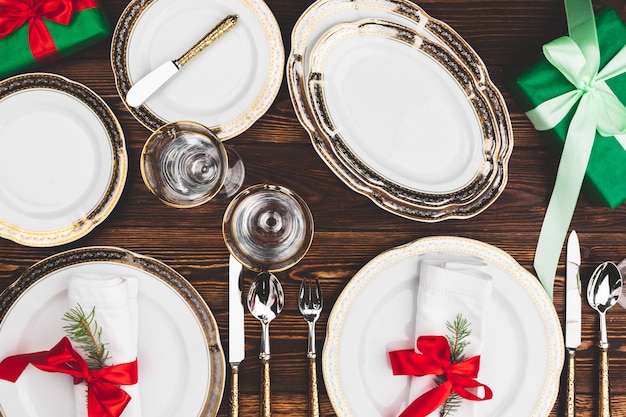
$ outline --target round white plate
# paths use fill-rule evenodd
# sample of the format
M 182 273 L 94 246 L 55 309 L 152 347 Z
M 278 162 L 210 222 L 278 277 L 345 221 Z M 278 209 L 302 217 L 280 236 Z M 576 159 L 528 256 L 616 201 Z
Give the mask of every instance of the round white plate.
M 64 244 L 82 237 L 108 216 L 120 198 L 127 174 L 127 157 L 123 133 L 115 115 L 102 99 L 85 86 L 53 74 L 35 73 L 13 77 L 0 82 L 0 236 L 31 246 L 52 246 Z
M 504 189 L 507 181 L 507 168 L 513 144 L 511 123 L 503 98 L 490 80 L 483 62 L 466 42 L 446 24 L 429 16 L 420 8 L 411 2 L 403 0 L 325 0 L 313 3 L 297 21 L 292 33 L 291 50 L 287 64 L 287 81 L 293 104 L 300 122 L 308 131 L 315 149 L 332 171 L 348 186 L 371 199 L 379 206 L 395 214 L 418 221 L 438 221 L 450 218 L 469 218 L 481 212 L 491 205 Z M 386 156 L 370 151 L 379 164 L 373 167 L 361 155 L 357 155 L 334 135 L 329 135 L 316 119 L 314 112 L 315 98 L 309 97 L 308 85 L 312 75 L 310 65 L 315 45 L 324 37 L 346 22 L 356 22 L 373 18 L 406 28 L 412 32 L 411 36 L 421 37 L 442 50 L 436 54 L 450 56 L 462 64 L 455 73 L 464 73 L 481 97 L 474 98 L 484 102 L 479 109 L 483 132 L 487 133 L 482 139 L 482 151 L 491 155 L 485 159 L 494 161 L 466 186 L 451 192 L 444 191 L 454 187 L 470 176 L 474 166 L 460 168 L 454 164 L 456 174 L 453 183 L 449 181 L 451 174 L 437 165 L 438 170 L 426 175 L 428 167 L 418 167 L 417 173 L 411 172 L 407 162 L 399 173 L 396 164 L 388 162 Z M 436 149 L 436 141 L 426 141 L 427 151 L 435 150 L 441 158 L 442 148 Z M 461 154 L 442 156 L 447 161 L 456 163 Z M 386 135 L 380 147 L 398 142 Z M 449 178 L 433 178 L 441 172 Z M 427 192 L 418 191 L 414 188 L 424 188 Z M 383 174 L 390 172 L 392 180 Z M 385 152 L 394 153 L 390 146 Z M 406 159 L 405 153 L 397 152 Z M 409 141 L 413 146 L 419 142 Z
M 559 320 L 553 305 L 536 278 L 503 251 L 490 245 L 470 239 L 450 237 L 432 237 L 418 240 L 380 254 L 363 267 L 351 280 L 340 295 L 329 316 L 326 339 L 323 354 L 323 374 L 330 400 L 338 416 L 381 416 L 398 415 L 406 407 L 409 397 L 410 377 L 392 375 L 388 359 L 388 351 L 414 348 L 414 315 L 419 264 L 423 259 L 442 258 L 450 260 L 468 257 L 482 261 L 484 265 L 475 267 L 493 277 L 493 294 L 487 306 L 482 339 L 484 343 L 478 380 L 493 389 L 493 399 L 473 404 L 476 416 L 493 417 L 508 415 L 541 417 L 549 415 L 556 399 L 564 356 L 563 339 Z
M 232 14 L 239 15 L 235 27 L 180 69 L 164 86 L 160 88 L 138 108 L 128 107 L 132 114 L 149 129 L 154 130 L 167 123 L 182 120 L 192 120 L 211 128 L 220 139 L 227 139 L 242 133 L 267 111 L 279 90 L 283 75 L 284 52 L 280 29 L 271 11 L 262 0 L 134 0 L 125 9 L 115 29 L 111 53 L 117 88 L 123 102 L 132 85 L 161 64 L 178 58 L 226 16 Z
M 102 247 L 77 249 L 55 255 L 32 266 L 10 287 L 0 295 L 0 360 L 7 356 L 51 349 L 64 335 L 62 318 L 68 307 L 67 294 L 67 280 L 74 273 L 129 276 L 139 279 L 139 320 L 138 353 L 139 381 L 143 415 L 156 417 L 177 415 L 191 417 L 211 417 L 216 415 L 221 401 L 225 380 L 225 362 L 216 322 L 211 312 L 201 297 L 183 277 L 163 263 L 122 249 Z M 0 380 L 0 414 L 5 417 L 66 417 L 74 414 L 73 381 L 68 375 L 42 372 L 30 367 L 15 384 Z

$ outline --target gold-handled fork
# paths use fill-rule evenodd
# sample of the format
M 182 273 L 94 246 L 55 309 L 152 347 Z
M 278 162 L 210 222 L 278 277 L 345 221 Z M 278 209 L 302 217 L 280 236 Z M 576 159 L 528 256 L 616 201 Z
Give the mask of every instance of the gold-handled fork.
M 314 280 L 305 278 L 302 282 L 300 288 L 298 301 L 299 309 L 305 320 L 308 324 L 308 345 L 307 356 L 309 360 L 309 394 L 308 417 L 320 417 L 317 381 L 316 350 L 315 339 L 315 322 L 319 319 L 323 306 L 323 298 L 321 288 L 317 277 Z

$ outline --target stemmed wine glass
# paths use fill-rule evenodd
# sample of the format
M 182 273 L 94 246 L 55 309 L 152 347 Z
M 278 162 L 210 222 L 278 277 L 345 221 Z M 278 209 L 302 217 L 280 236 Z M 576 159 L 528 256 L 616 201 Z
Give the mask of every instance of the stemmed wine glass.
M 223 222 L 223 232 L 226 245 L 233 256 L 243 265 L 255 271 L 274 272 L 286 270 L 302 259 L 310 246 L 313 236 L 313 218 L 309 208 L 304 200 L 292 191 L 282 186 L 266 184 L 258 184 L 250 187 L 240 192 L 230 203 L 226 209 Z
M 262 361 L 263 368 L 262 373 L 260 415 L 266 417 L 271 415 L 270 407 L 269 340 L 269 323 L 281 312 L 284 302 L 284 296 L 281 284 L 272 272 L 282 271 L 296 264 L 307 252 L 313 237 L 313 218 L 309 208 L 302 198 L 287 188 L 275 185 L 259 184 L 241 191 L 231 202 L 226 209 L 223 222 L 223 233 L 226 244 L 231 254 L 243 265 L 252 270 L 260 271 L 250 288 L 247 299 L 249 311 L 262 323 L 261 349 L 259 357 Z
M 245 174 L 245 169 L 241 159 L 234 149 L 225 146 L 210 129 L 198 123 L 187 121 L 181 121 L 166 124 L 155 131 L 145 143 L 141 156 L 140 165 L 142 177 L 149 190 L 165 204 L 179 208 L 196 207 L 214 198 L 227 198 L 235 194 L 241 187 Z

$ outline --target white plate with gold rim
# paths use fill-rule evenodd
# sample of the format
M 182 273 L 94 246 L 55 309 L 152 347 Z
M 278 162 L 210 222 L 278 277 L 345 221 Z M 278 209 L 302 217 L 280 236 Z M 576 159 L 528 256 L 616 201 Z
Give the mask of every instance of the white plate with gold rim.
M 393 375 L 388 360 L 388 350 L 414 348 L 414 315 L 419 264 L 423 259 L 444 258 L 451 260 L 472 258 L 481 260 L 484 265 L 475 267 L 493 277 L 493 294 L 487 305 L 482 336 L 484 343 L 478 380 L 493 389 L 493 399 L 473 404 L 476 416 L 493 417 L 508 415 L 544 417 L 549 415 L 557 397 L 564 356 L 563 340 L 560 323 L 553 305 L 536 278 L 522 267 L 506 252 L 480 241 L 455 237 L 428 237 L 384 252 L 367 263 L 350 281 L 337 299 L 329 316 L 323 356 L 323 375 L 331 402 L 338 417 L 398 415 L 408 405 L 410 377 Z
M 127 157 L 123 132 L 116 117 L 104 101 L 95 93 L 84 85 L 54 74 L 33 73 L 13 77 L 0 81 L 0 236 L 28 246 L 53 246 L 67 243 L 84 236 L 108 216 L 121 196 L 127 173 Z
M 126 94 L 132 85 L 162 63 L 176 59 L 226 16 L 232 14 L 239 15 L 235 27 L 179 70 L 168 82 L 137 108 L 127 106 L 135 118 L 152 131 L 167 123 L 180 120 L 193 120 L 212 129 L 220 139 L 225 140 L 242 133 L 267 111 L 278 93 L 282 80 L 284 61 L 284 49 L 279 27 L 272 12 L 262 0 L 134 0 L 125 8 L 115 29 L 111 50 L 111 58 L 118 92 L 125 104 Z
M 16 282 L 0 294 L 0 360 L 12 355 L 51 349 L 63 336 L 63 314 L 68 310 L 67 279 L 75 273 L 137 277 L 139 284 L 138 309 L 139 316 L 138 353 L 139 385 L 143 415 L 157 417 L 178 415 L 192 417 L 211 417 L 217 414 L 222 398 L 225 381 L 225 361 L 216 322 L 209 308 L 199 294 L 184 278 L 171 268 L 157 260 L 118 248 L 108 247 L 89 247 L 64 252 L 45 259 L 28 268 Z M 0 380 L 0 417 L 65 417 L 74 415 L 74 393 L 72 377 L 64 374 L 42 372 L 30 366 L 15 383 Z
M 429 16 L 413 3 L 402 0 L 327 0 L 316 2 L 305 11 L 296 24 L 292 33 L 292 49 L 287 62 L 287 78 L 292 101 L 301 124 L 307 129 L 316 150 L 332 171 L 350 187 L 369 197 L 382 208 L 402 216 L 421 221 L 437 221 L 448 218 L 464 218 L 474 216 L 488 207 L 500 194 L 506 185 L 508 160 L 512 150 L 512 133 L 509 116 L 501 95 L 490 81 L 484 64 L 468 44 L 446 24 Z M 407 152 L 389 145 L 399 141 L 387 136 L 376 146 L 383 149 L 384 153 L 370 150 L 369 154 L 381 163 L 370 166 L 371 161 L 345 147 L 345 143 L 324 132 L 314 113 L 315 104 L 308 93 L 311 60 L 314 46 L 323 38 L 347 22 L 356 22 L 367 18 L 374 18 L 404 27 L 433 44 L 441 47 L 444 53 L 455 58 L 464 68 L 460 70 L 471 77 L 484 102 L 478 110 L 482 130 L 487 132 L 481 145 L 487 158 L 480 164 L 474 152 L 469 165 L 459 168 L 459 158 L 467 160 L 467 154 L 446 154 L 441 147 L 437 148 L 437 141 L 424 139 L 426 154 L 434 152 L 443 163 L 434 166 L 440 171 L 423 168 L 417 173 L 412 172 L 406 159 Z M 398 163 L 379 159 L 394 151 L 405 158 L 404 170 L 397 170 Z M 449 191 L 472 176 L 472 172 L 486 180 L 481 185 L 472 180 L 464 187 Z M 440 168 L 450 163 L 454 166 L 453 171 Z M 362 117 L 371 122 L 381 119 Z M 409 141 L 412 146 L 416 147 L 416 141 Z M 435 158 L 425 158 L 429 163 Z

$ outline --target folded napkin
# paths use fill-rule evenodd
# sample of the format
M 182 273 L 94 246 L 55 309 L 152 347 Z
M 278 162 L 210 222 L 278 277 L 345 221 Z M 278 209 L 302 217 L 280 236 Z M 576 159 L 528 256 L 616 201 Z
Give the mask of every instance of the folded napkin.
M 453 323 L 457 315 L 461 314 L 471 325 L 471 334 L 467 340 L 470 344 L 463 350 L 466 357 L 480 355 L 483 343 L 482 332 L 482 325 L 487 304 L 492 291 L 492 277 L 476 268 L 476 266 L 468 263 L 429 260 L 421 261 L 417 292 L 415 327 L 415 340 L 420 336 L 431 335 L 437 335 L 444 336 L 450 333 L 446 326 L 446 322 Z M 409 403 L 424 393 L 436 387 L 436 377 L 432 375 L 419 377 L 413 377 L 411 383 Z M 473 401 L 463 400 L 462 404 L 455 412 L 454 417 L 474 417 L 474 406 Z M 439 417 L 439 411 L 434 411 L 429 415 Z
M 87 314 L 95 307 L 95 319 L 102 331 L 101 339 L 106 345 L 109 355 L 107 366 L 115 365 L 134 361 L 137 357 L 138 313 L 137 299 L 138 291 L 138 281 L 134 278 L 85 274 L 76 274 L 69 278 L 68 287 L 68 299 L 70 308 L 74 308 L 79 304 Z M 138 384 L 121 387 L 132 397 L 120 417 L 141 417 L 141 404 Z M 86 404 L 87 386 L 84 382 L 74 386 L 75 394 L 75 417 L 87 417 L 87 409 Z

